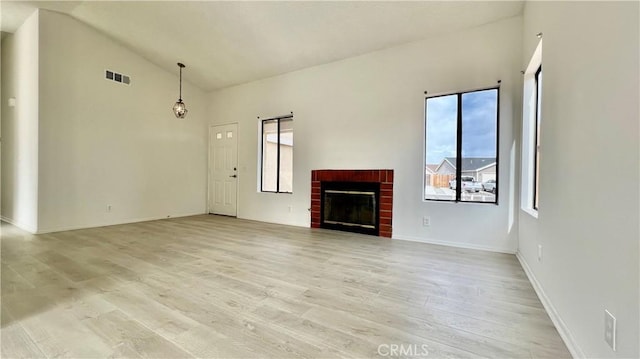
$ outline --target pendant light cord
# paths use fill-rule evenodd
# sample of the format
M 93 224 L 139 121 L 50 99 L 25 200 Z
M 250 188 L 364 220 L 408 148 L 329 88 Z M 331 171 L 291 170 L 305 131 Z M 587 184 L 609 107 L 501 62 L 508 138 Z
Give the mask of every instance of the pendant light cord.
M 181 95 L 182 85 L 182 66 L 180 66 L 180 77 L 179 94 L 179 100 L 182 101 Z

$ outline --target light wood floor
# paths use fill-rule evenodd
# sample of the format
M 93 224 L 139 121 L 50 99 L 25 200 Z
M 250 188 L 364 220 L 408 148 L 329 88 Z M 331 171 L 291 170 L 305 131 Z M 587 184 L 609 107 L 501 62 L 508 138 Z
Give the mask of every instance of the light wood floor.
M 198 216 L 33 236 L 3 223 L 1 240 L 2 320 L 2 358 L 37 357 L 138 357 L 167 358 L 200 357 L 248 358 L 259 357 L 285 358 L 374 357 L 387 354 L 392 344 L 405 349 L 403 357 L 420 357 L 426 347 L 429 357 L 552 358 L 571 357 L 514 256 L 467 250 L 339 232 L 283 226 L 215 216 Z

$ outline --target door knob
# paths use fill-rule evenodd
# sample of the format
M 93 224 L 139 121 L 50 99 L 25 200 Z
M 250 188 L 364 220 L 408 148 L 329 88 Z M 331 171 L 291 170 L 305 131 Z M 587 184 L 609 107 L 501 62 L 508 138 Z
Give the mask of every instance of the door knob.
M 237 175 L 235 174 L 228 177 L 237 178 Z

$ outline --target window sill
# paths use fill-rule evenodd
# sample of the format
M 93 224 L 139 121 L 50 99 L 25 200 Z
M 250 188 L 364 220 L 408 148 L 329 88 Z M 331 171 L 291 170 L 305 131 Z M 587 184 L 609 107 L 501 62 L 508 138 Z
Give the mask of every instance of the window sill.
M 536 219 L 538 219 L 538 211 L 532 208 L 521 208 L 522 211 L 530 215 Z

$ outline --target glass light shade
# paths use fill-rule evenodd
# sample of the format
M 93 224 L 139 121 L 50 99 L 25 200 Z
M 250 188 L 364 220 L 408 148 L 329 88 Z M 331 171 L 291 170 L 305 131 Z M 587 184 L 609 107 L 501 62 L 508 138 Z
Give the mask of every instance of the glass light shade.
M 186 106 L 182 100 L 178 100 L 173 107 L 173 111 L 176 117 L 179 118 L 185 118 L 186 115 L 188 111 L 186 108 Z

